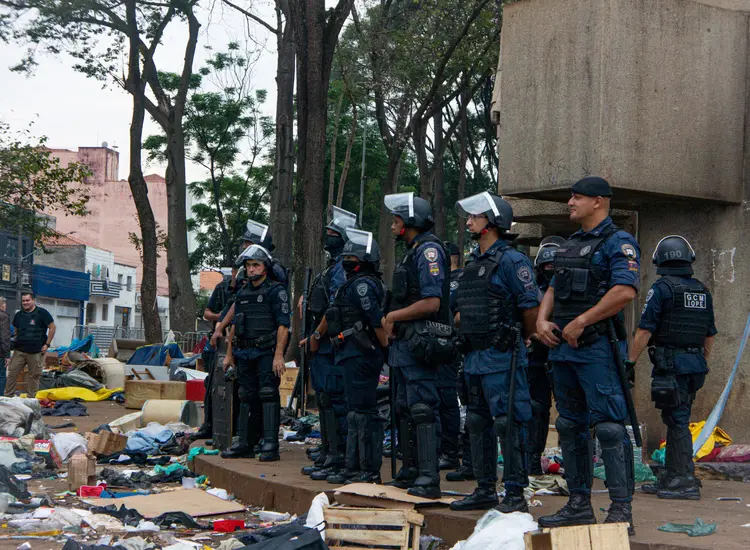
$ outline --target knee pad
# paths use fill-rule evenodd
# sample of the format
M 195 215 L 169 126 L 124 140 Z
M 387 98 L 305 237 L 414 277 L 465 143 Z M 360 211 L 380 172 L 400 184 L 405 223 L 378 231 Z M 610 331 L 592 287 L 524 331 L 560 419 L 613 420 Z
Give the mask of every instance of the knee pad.
M 250 402 L 252 396 L 251 392 L 248 391 L 240 387 L 238 391 L 238 396 L 240 403 L 245 404 Z
M 470 411 L 467 414 L 466 421 L 468 425 L 470 433 L 474 433 L 481 434 L 485 429 L 491 425 L 491 421 L 487 418 L 476 413 L 476 412 Z
M 326 393 L 319 393 L 318 396 L 320 405 L 325 408 L 330 408 L 331 406 L 331 401 L 330 396 Z
M 578 434 L 586 429 L 586 427 L 582 426 L 575 422 L 562 416 L 558 416 L 555 423 L 556 429 L 561 437 L 568 438 L 573 438 Z
M 595 425 L 595 430 L 596 436 L 602 446 L 603 447 L 618 443 L 619 442 L 623 442 L 625 437 L 626 431 L 624 425 L 622 424 L 611 422 L 603 422 Z
M 508 415 L 503 415 L 495 418 L 494 423 L 494 427 L 497 435 L 500 439 L 504 439 L 507 432 Z
M 411 407 L 410 412 L 412 417 L 415 424 L 423 424 L 430 423 L 434 421 L 434 412 L 432 408 L 423 403 L 417 403 Z
M 260 401 L 265 402 L 278 401 L 278 394 L 276 388 L 266 387 L 262 387 L 259 392 Z

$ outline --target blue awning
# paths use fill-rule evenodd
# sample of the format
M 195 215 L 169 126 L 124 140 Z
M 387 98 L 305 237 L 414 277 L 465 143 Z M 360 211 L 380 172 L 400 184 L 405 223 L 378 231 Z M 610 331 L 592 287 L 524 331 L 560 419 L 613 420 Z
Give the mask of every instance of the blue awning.
M 90 274 L 35 264 L 32 270 L 32 288 L 35 295 L 42 297 L 72 300 L 79 301 L 85 301 L 89 300 L 90 278 Z

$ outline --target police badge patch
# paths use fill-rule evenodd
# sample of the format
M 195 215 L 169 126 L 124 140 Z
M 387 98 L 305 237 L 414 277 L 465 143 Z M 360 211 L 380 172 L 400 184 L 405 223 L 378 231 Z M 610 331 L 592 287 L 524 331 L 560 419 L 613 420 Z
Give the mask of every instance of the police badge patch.
M 655 292 L 653 288 L 651 289 L 649 289 L 645 301 L 648 302 L 653 296 Z
M 279 299 L 284 302 L 288 301 L 288 296 L 286 291 L 282 289 L 279 293 Z
M 632 259 L 636 258 L 636 252 L 634 247 L 630 244 L 625 243 L 621 247 L 622 253 L 627 257 Z
M 370 309 L 371 305 L 371 301 L 370 301 L 369 297 L 364 296 L 360 298 L 362 308 L 366 311 Z
M 438 252 L 436 248 L 432 247 L 431 247 L 424 250 L 424 256 L 429 262 L 433 262 L 437 260 L 438 256 Z
M 581 249 L 581 250 L 579 254 L 580 256 L 584 256 L 588 254 L 591 250 L 591 246 L 588 245 Z
M 364 297 L 367 293 L 367 284 L 365 283 L 360 283 L 356 288 L 358 295 Z
M 480 267 L 480 268 L 478 272 L 478 276 L 482 277 L 485 274 L 486 270 L 484 266 Z
M 257 302 L 259 303 L 263 302 L 263 295 L 259 295 L 257 298 Z
M 452 281 L 450 284 L 450 288 L 451 290 L 455 290 L 457 289 L 459 285 L 458 281 Z
M 517 276 L 520 281 L 524 283 L 530 283 L 533 279 L 531 271 L 528 266 L 525 265 L 518 268 L 517 272 Z

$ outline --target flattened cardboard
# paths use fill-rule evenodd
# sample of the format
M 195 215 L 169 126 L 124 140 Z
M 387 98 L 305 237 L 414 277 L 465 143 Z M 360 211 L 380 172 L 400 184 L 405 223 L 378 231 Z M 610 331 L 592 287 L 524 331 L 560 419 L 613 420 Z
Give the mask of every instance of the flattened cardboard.
M 244 511 L 244 507 L 233 501 L 226 501 L 207 493 L 200 489 L 178 489 L 178 490 L 156 494 L 135 496 L 113 499 L 86 499 L 86 503 L 96 506 L 106 506 L 113 504 L 118 507 L 123 504 L 128 508 L 135 509 L 146 518 L 154 518 L 166 512 L 181 511 L 195 517 L 210 516 Z
M 390 486 L 361 483 L 356 483 L 337 488 L 334 493 L 338 503 L 348 506 L 360 506 L 399 509 L 410 509 L 428 506 L 446 506 L 457 499 L 450 497 L 445 497 L 433 500 L 409 495 L 406 490 Z

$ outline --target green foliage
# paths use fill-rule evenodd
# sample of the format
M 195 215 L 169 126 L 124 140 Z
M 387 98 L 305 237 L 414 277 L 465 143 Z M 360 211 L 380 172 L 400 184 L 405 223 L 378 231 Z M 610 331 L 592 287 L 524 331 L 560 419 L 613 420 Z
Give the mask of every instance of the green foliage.
M 46 138 L 33 138 L 29 130 L 18 132 L 12 131 L 8 124 L 0 122 L 0 218 L 2 226 L 9 229 L 23 228 L 25 235 L 32 236 L 39 245 L 43 238 L 54 233 L 47 225 L 47 219 L 37 213 L 55 211 L 59 215 L 84 216 L 87 212 L 86 206 L 89 199 L 87 178 L 92 175 L 89 168 L 81 163 L 70 163 L 64 168 L 46 147 Z

